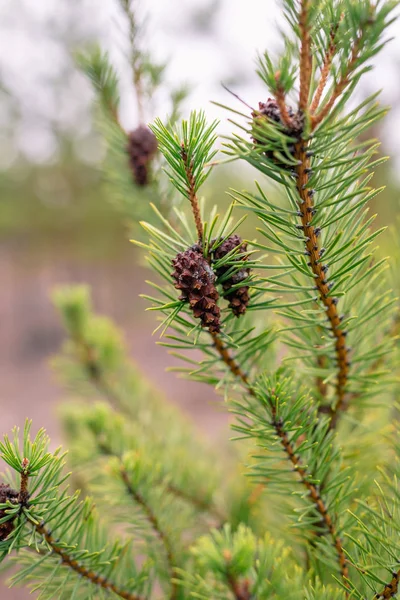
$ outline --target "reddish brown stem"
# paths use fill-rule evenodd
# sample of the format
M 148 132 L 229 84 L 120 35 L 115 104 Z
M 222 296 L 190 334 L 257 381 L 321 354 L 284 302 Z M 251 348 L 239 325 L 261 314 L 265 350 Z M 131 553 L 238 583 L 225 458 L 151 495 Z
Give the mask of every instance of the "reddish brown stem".
M 304 234 L 306 251 L 309 258 L 309 265 L 315 277 L 315 284 L 319 293 L 320 299 L 326 310 L 326 314 L 329 321 L 332 333 L 335 339 L 335 352 L 338 365 L 336 388 L 336 403 L 330 411 L 331 416 L 330 427 L 335 428 L 340 411 L 346 410 L 346 387 L 349 370 L 348 350 L 346 346 L 346 332 L 341 325 L 341 319 L 337 311 L 336 299 L 331 296 L 325 273 L 326 270 L 320 259 L 319 232 L 313 222 L 314 207 L 311 190 L 308 185 L 309 172 L 311 168 L 310 159 L 307 153 L 307 143 L 301 141 L 296 146 L 295 156 L 299 163 L 297 170 L 297 188 L 300 199 L 298 204 L 302 227 Z
M 302 484 L 308 489 L 310 498 L 321 517 L 322 521 L 328 530 L 332 538 L 337 555 L 341 574 L 345 585 L 348 587 L 348 581 L 349 575 L 347 562 L 341 540 L 337 532 L 336 527 L 329 513 L 325 503 L 318 490 L 315 484 L 311 483 L 310 478 L 305 467 L 303 467 L 300 459 L 296 454 L 295 450 L 284 428 L 284 425 L 281 419 L 277 418 L 276 406 L 271 402 L 273 422 L 272 423 L 290 462 L 299 476 Z M 346 591 L 346 598 L 350 594 Z
M 29 471 L 28 473 L 29 460 L 25 457 L 22 462 L 22 466 L 24 470 L 22 472 L 20 478 L 20 488 L 18 496 L 18 502 L 22 505 L 26 505 L 29 497 L 28 483 L 29 479 Z
M 108 591 L 112 591 L 116 595 L 125 600 L 143 600 L 141 596 L 127 591 L 120 588 L 108 579 L 87 568 L 78 561 L 69 556 L 67 549 L 60 546 L 52 536 L 50 531 L 46 529 L 45 525 L 42 523 L 40 524 L 35 524 L 34 526 L 38 534 L 42 536 L 55 554 L 57 554 L 60 558 L 62 563 L 70 568 L 82 577 L 83 577 L 91 581 L 93 585 L 96 585 Z
M 399 589 L 400 577 L 400 570 L 392 573 L 392 578 L 390 582 L 386 584 L 383 590 L 379 593 L 375 593 L 374 599 L 378 600 L 379 599 L 388 600 L 392 598 L 397 595 Z
M 336 38 L 337 32 L 340 24 L 340 20 L 335 26 L 331 28 L 330 37 L 330 42 L 324 58 L 323 65 L 321 71 L 320 80 L 311 105 L 310 110 L 311 113 L 314 113 L 318 107 L 324 90 L 326 85 L 327 81 L 331 68 L 333 59 L 336 49 Z
M 301 9 L 299 19 L 299 25 L 301 41 L 300 58 L 300 85 L 299 110 L 304 113 L 308 105 L 308 100 L 310 88 L 312 70 L 311 39 L 309 21 L 309 16 L 310 0 L 301 0 Z
M 318 113 L 312 116 L 311 121 L 312 129 L 315 129 L 331 111 L 336 101 L 351 82 L 351 75 L 356 68 L 360 49 L 361 38 L 360 36 L 353 45 L 350 58 L 344 73 L 342 75 L 336 84 L 331 96 L 327 103 L 322 107 Z
M 255 396 L 254 391 L 249 381 L 248 376 L 241 368 L 240 366 L 231 355 L 229 351 L 223 343 L 218 334 L 210 333 L 213 339 L 214 345 L 221 359 L 226 365 L 229 369 L 231 373 L 243 383 L 247 391 L 250 395 Z
M 203 225 L 200 212 L 199 204 L 196 192 L 196 183 L 195 178 L 193 172 L 193 165 L 189 162 L 186 150 L 183 144 L 181 146 L 181 156 L 184 163 L 188 184 L 188 197 L 191 204 L 197 232 L 198 236 L 199 242 L 202 242 L 203 236 Z
M 240 581 L 236 579 L 233 575 L 228 575 L 228 583 L 233 595 L 236 600 L 251 600 L 250 583 L 247 579 Z
M 285 94 L 283 88 L 278 84 L 275 97 L 277 103 L 279 108 L 281 119 L 285 126 L 289 129 L 293 127 L 293 122 L 289 114 L 288 109 L 286 103 Z

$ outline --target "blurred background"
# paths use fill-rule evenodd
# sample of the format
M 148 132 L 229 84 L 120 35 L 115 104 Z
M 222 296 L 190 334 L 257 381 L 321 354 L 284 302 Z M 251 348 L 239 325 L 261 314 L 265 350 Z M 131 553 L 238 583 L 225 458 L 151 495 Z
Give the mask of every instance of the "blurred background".
M 184 381 L 164 369 L 173 362 L 164 349 L 155 345 L 153 318 L 137 295 L 146 290 L 144 268 L 138 267 L 135 247 L 128 242 L 124 220 L 108 201 L 99 181 L 104 145 L 94 125 L 91 86 L 75 65 L 74 52 L 97 40 L 108 50 L 121 78 L 121 120 L 125 128 L 134 129 L 137 117 L 130 78 L 123 55 L 124 35 L 117 0 L 0 0 L 0 375 L 1 435 L 30 417 L 48 429 L 56 445 L 60 438 L 55 405 L 64 396 L 53 377 L 47 361 L 58 349 L 63 338 L 62 327 L 48 296 L 57 283 L 87 282 L 91 286 L 96 310 L 113 317 L 125 332 L 133 358 L 172 401 L 178 403 L 208 436 L 217 437 L 227 418 L 216 406 L 210 389 Z M 148 14 L 145 42 L 157 60 L 168 61 L 167 80 L 174 85 L 187 83 L 191 90 L 183 109 L 204 108 L 209 116 L 221 118 L 221 133 L 229 128 L 224 111 L 209 102 L 214 100 L 235 106 L 236 101 L 220 86 L 222 81 L 254 107 L 267 96 L 254 71 L 256 53 L 272 47 L 279 51 L 278 10 L 273 0 L 266 0 L 142 0 L 140 9 Z M 362 97 L 381 86 L 383 102 L 393 109 L 374 135 L 382 140 L 382 151 L 393 158 L 377 171 L 375 184 L 388 186 L 373 208 L 379 212 L 378 225 L 393 223 L 400 210 L 400 136 L 396 135 L 400 122 L 400 48 L 399 23 L 389 33 L 395 38 L 378 57 L 374 71 L 366 77 L 358 94 Z M 210 177 L 206 194 L 218 201 L 231 183 L 227 169 Z M 163 93 L 154 99 L 154 115 L 166 116 Z M 1 598 L 28 598 L 26 591 L 1 592 Z M 245 188 L 251 175 L 243 170 L 240 186 Z

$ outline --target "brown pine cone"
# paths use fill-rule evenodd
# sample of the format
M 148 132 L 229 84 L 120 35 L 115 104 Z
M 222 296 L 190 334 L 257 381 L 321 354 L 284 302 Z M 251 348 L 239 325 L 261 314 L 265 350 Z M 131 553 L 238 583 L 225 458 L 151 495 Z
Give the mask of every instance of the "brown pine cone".
M 0 483 L 0 503 L 4 503 L 8 500 L 13 503 L 17 504 L 18 491 L 11 488 L 8 484 Z M 11 533 L 14 529 L 14 519 L 12 518 L 5 522 L 0 524 L 0 541 L 4 541 Z M 2 509 L 4 510 L 0 510 L 0 519 L 1 519 L 7 516 L 6 510 Z
M 135 183 L 140 186 L 144 186 L 148 184 L 149 178 L 149 166 L 153 158 L 157 151 L 157 141 L 155 136 L 151 130 L 145 125 L 141 125 L 129 133 L 128 137 L 127 150 L 129 157 L 129 162 Z
M 212 333 L 220 333 L 220 309 L 217 303 L 219 295 L 215 285 L 215 275 L 207 261 L 204 257 L 201 247 L 196 244 L 185 251 L 180 253 L 173 259 L 172 264 L 175 270 L 171 275 L 175 281 L 175 288 L 181 290 L 180 299 L 189 302 L 192 311 L 195 318 L 199 318 L 203 327 L 208 329 Z
M 289 128 L 283 123 L 279 107 L 275 99 L 269 98 L 266 103 L 259 102 L 259 110 L 252 113 L 252 116 L 255 124 L 260 124 L 265 117 L 268 119 L 280 124 L 283 128 L 283 132 L 288 136 L 300 140 L 304 125 L 304 119 L 300 114 L 295 114 L 292 108 L 288 106 L 287 109 L 289 116 L 292 121 L 292 126 Z M 271 160 L 283 168 L 292 169 L 290 165 L 278 161 L 274 155 L 273 150 L 265 152 L 265 155 Z M 295 153 L 294 143 L 287 146 L 287 150 L 293 157 Z M 263 142 L 255 137 L 253 137 L 253 141 L 257 144 L 262 144 Z
M 250 267 L 244 267 L 236 271 L 227 279 L 222 282 L 222 286 L 225 292 L 224 296 L 229 300 L 229 305 L 233 313 L 237 318 L 245 313 L 250 300 L 249 291 L 249 286 L 244 286 L 236 288 L 232 291 L 232 287 L 247 279 L 250 273 Z M 247 251 L 247 243 L 243 243 L 241 237 L 235 234 L 226 239 L 213 253 L 213 261 L 219 260 L 236 248 L 240 246 L 239 253 L 243 253 Z M 222 277 L 232 268 L 232 264 L 227 264 L 216 270 L 217 277 Z M 235 259 L 238 261 L 247 261 L 249 257 L 246 256 Z

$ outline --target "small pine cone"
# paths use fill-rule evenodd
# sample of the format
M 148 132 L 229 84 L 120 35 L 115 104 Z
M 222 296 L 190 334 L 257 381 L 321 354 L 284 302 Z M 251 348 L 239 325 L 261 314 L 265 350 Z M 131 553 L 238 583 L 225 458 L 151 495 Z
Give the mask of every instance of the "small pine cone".
M 0 483 L 0 503 L 4 503 L 8 500 L 13 503 L 17 504 L 18 491 L 13 489 L 8 484 Z M 14 529 L 14 518 L 0 524 L 0 541 L 4 541 L 12 532 Z M 0 520 L 8 515 L 5 510 L 0 510 Z
M 229 300 L 229 305 L 234 315 L 238 317 L 245 313 L 250 300 L 249 291 L 249 286 L 238 287 L 231 291 L 232 287 L 247 279 L 250 273 L 250 267 L 245 267 L 232 274 L 230 278 L 224 281 L 222 285 L 225 292 L 224 296 Z M 239 253 L 243 253 L 247 251 L 247 243 L 243 243 L 241 237 L 235 234 L 226 239 L 215 251 L 213 257 L 214 260 L 219 260 L 236 248 L 240 247 Z M 217 276 L 222 278 L 233 265 L 224 265 L 217 270 Z M 247 261 L 248 257 L 244 256 L 237 259 L 237 261 Z
M 200 245 L 194 245 L 185 251 L 180 253 L 173 259 L 172 264 L 175 270 L 171 275 L 175 281 L 175 288 L 181 290 L 181 294 L 179 299 L 189 302 L 194 317 L 200 319 L 203 327 L 208 329 L 212 333 L 220 333 L 220 309 L 217 303 L 219 295 L 215 285 L 215 275 L 207 261 L 204 257 Z
M 144 125 L 141 125 L 134 130 L 130 132 L 128 137 L 127 152 L 129 156 L 129 162 L 133 175 L 134 180 L 138 186 L 144 186 L 148 184 L 149 178 L 149 165 L 157 150 L 157 141 L 155 136 L 151 130 Z
M 266 103 L 259 102 L 259 110 L 252 113 L 255 124 L 265 117 L 275 122 L 280 124 L 283 128 L 286 135 L 300 140 L 304 125 L 304 117 L 298 113 L 296 115 L 291 107 L 287 106 L 288 115 L 292 121 L 292 126 L 288 128 L 283 122 L 281 118 L 281 113 L 276 100 L 269 98 Z M 271 160 L 283 168 L 291 170 L 291 166 L 277 161 L 273 151 L 268 151 L 264 154 Z M 288 145 L 287 150 L 293 157 L 295 153 L 295 148 L 293 144 L 292 145 Z M 256 144 L 262 143 L 261 141 L 254 137 L 253 140 Z

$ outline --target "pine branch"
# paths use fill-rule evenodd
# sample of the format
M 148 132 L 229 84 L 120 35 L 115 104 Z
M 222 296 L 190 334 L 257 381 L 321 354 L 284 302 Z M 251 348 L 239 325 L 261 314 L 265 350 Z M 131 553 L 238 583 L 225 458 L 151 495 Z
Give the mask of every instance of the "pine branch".
M 139 50 L 137 40 L 140 29 L 138 23 L 137 17 L 133 8 L 133 0 L 119 0 L 128 22 L 131 63 L 132 72 L 138 112 L 139 123 L 143 125 L 145 121 L 144 112 L 144 104 L 145 100 L 144 96 L 143 77 L 143 67 L 142 62 L 143 56 L 141 51 Z
M 223 362 L 236 379 L 243 384 L 245 388 L 250 395 L 254 395 L 254 392 L 250 383 L 249 382 L 248 375 L 243 371 L 241 367 L 237 362 L 227 347 L 226 347 L 218 334 L 211 334 L 214 342 L 214 346 Z
M 346 342 L 346 331 L 342 326 L 340 317 L 337 308 L 337 299 L 330 294 L 330 286 L 326 276 L 327 266 L 321 262 L 322 253 L 319 241 L 320 228 L 314 225 L 315 210 L 313 200 L 313 191 L 309 184 L 309 174 L 311 170 L 310 152 L 308 150 L 308 143 L 301 141 L 295 147 L 295 156 L 298 160 L 296 184 L 299 197 L 298 203 L 299 213 L 301 220 L 301 227 L 304 234 L 306 253 L 309 258 L 309 265 L 315 277 L 315 282 L 321 301 L 325 307 L 331 330 L 335 340 L 335 350 L 338 364 L 336 390 L 336 402 L 330 412 L 330 425 L 333 430 L 336 426 L 340 411 L 346 410 L 346 387 L 350 364 Z
M 187 151 L 189 150 L 185 146 L 185 142 L 182 142 L 181 147 L 181 156 L 184 164 L 185 170 L 186 175 L 188 183 L 188 195 L 189 199 L 192 209 L 193 216 L 195 221 L 198 238 L 199 242 L 202 243 L 204 230 L 200 212 L 199 202 L 196 193 L 196 182 L 193 171 L 193 162 L 189 162 Z
M 118 128 L 125 135 L 127 135 L 119 120 L 119 105 L 120 99 L 118 89 L 119 80 L 116 71 L 110 63 L 108 54 L 103 52 L 98 47 L 94 47 L 90 52 L 77 54 L 77 61 L 78 65 L 91 81 L 93 86 L 98 94 L 98 98 L 104 109 L 105 114 L 107 114 Z
M 389 600 L 397 595 L 399 589 L 400 577 L 400 570 L 392 573 L 392 578 L 390 582 L 386 584 L 383 590 L 379 592 L 374 595 L 374 600 L 378 600 L 380 599 L 385 600 Z
M 292 473 L 296 473 L 307 494 L 299 494 L 309 502 L 318 517 L 318 521 L 309 515 L 309 510 L 305 510 L 304 527 L 315 526 L 318 535 L 329 536 L 335 550 L 335 558 L 347 595 L 350 594 L 349 564 L 339 530 L 338 518 L 340 506 L 334 514 L 332 492 L 337 506 L 339 497 L 346 495 L 345 488 L 348 484 L 338 462 L 339 454 L 332 444 L 332 434 L 327 431 L 328 425 L 319 423 L 315 406 L 310 399 L 289 388 L 290 376 L 285 377 L 279 372 L 270 380 L 263 376 L 254 386 L 255 399 L 234 403 L 234 412 L 239 422 L 232 427 L 240 433 L 240 438 L 249 438 L 256 441 L 258 446 L 267 450 L 267 454 L 258 453 L 253 457 L 257 460 L 251 472 L 257 483 L 266 483 L 270 486 L 277 485 L 281 493 L 284 484 L 293 490 Z M 279 451 L 275 441 L 279 441 L 279 445 L 292 469 L 284 470 L 280 463 L 275 467 L 270 453 Z M 335 475 L 326 475 L 332 469 L 336 470 Z M 298 524 L 303 523 L 303 517 L 299 517 Z
M 331 96 L 325 105 L 321 108 L 319 112 L 311 117 L 312 129 L 315 129 L 329 114 L 335 103 L 349 84 L 351 81 L 351 76 L 357 67 L 358 66 L 358 62 L 362 37 L 361 35 L 353 44 L 350 57 L 346 69 L 337 82 Z
M 77 560 L 71 557 L 67 549 L 60 545 L 60 542 L 54 539 L 50 530 L 46 528 L 44 521 L 40 523 L 31 522 L 35 530 L 46 542 L 51 549 L 52 552 L 60 557 L 61 563 L 72 570 L 80 576 L 90 581 L 93 585 L 112 592 L 119 597 L 125 600 L 143 600 L 141 596 L 119 588 L 119 587 L 105 577 L 98 574 L 93 571 L 88 569 Z
M 176 584 L 173 580 L 175 572 L 176 564 L 171 542 L 165 532 L 160 525 L 157 517 L 152 509 L 140 492 L 140 491 L 133 486 L 128 474 L 122 463 L 120 465 L 120 475 L 127 491 L 132 498 L 143 510 L 155 534 L 164 547 L 170 574 L 171 587 L 170 600 L 176 600 L 178 590 Z
M 314 505 L 329 533 L 331 537 L 336 551 L 341 574 L 345 587 L 348 588 L 349 573 L 347 560 L 342 541 L 338 535 L 336 529 L 334 522 L 322 497 L 316 485 L 312 482 L 312 478 L 303 465 L 301 460 L 298 456 L 294 447 L 290 441 L 287 433 L 285 429 L 285 424 L 282 419 L 277 417 L 277 411 L 272 398 L 270 400 L 272 420 L 272 424 L 281 442 L 283 448 L 296 473 L 299 475 L 301 483 L 306 487 L 309 492 L 310 500 Z M 347 589 L 345 597 L 349 597 L 349 592 Z
M 14 436 L 11 441 L 7 435 L 0 444 L 0 456 L 16 474 L 20 473 L 20 491 L 14 493 L 11 487 L 1 483 L 2 493 L 12 500 L 6 504 L 6 517 L 2 511 L 2 522 L 6 520 L 10 523 L 9 535 L 0 539 L 1 560 L 13 550 L 19 550 L 18 561 L 20 569 L 13 577 L 13 583 L 23 580 L 25 584 L 34 580 L 36 589 L 41 589 L 41 595 L 48 597 L 59 597 L 58 593 L 62 588 L 62 597 L 73 597 L 81 592 L 86 593 L 85 598 L 92 598 L 95 588 L 99 594 L 104 590 L 126 600 L 142 600 L 140 576 L 136 579 L 136 568 L 126 542 L 123 546 L 117 541 L 112 541 L 104 537 L 105 531 L 100 525 L 90 501 L 78 502 L 79 493 L 69 496 L 63 482 L 69 477 L 63 471 L 65 458 L 58 449 L 52 454 L 47 451 L 49 440 L 42 429 L 34 439 L 30 438 L 30 422 L 26 421 L 21 445 L 18 430 L 14 430 Z M 72 582 L 69 576 L 69 572 L 78 575 Z M 121 583 L 121 575 L 125 584 Z
M 77 350 L 77 356 L 80 357 L 81 363 L 85 370 L 92 385 L 115 409 L 124 410 L 124 404 L 121 400 L 120 396 L 116 393 L 108 383 L 103 372 L 102 366 L 96 355 L 96 353 L 92 346 L 82 337 L 73 337 L 71 338 L 75 345 Z
M 315 113 L 318 107 L 328 79 L 329 77 L 333 59 L 336 51 L 336 39 L 340 23 L 343 18 L 343 13 L 340 20 L 333 26 L 331 28 L 329 39 L 329 45 L 324 56 L 323 65 L 321 69 L 320 79 L 311 104 L 310 109 L 311 114 Z
M 311 81 L 312 69 L 311 41 L 309 17 L 310 5 L 310 0 L 301 0 L 301 8 L 299 18 L 299 26 L 301 42 L 300 57 L 300 84 L 299 109 L 303 114 L 306 110 L 308 105 L 308 100 Z
M 208 500 L 197 495 L 192 495 L 189 490 L 181 488 L 171 482 L 166 483 L 161 480 L 155 483 L 177 498 L 182 500 L 192 506 L 197 510 L 201 512 L 205 512 L 216 518 L 221 527 L 224 522 L 227 522 L 227 517 L 220 511 L 218 507 Z M 106 444 L 105 440 L 96 437 L 96 441 L 100 452 L 106 456 L 113 456 L 120 460 L 123 458 L 110 448 L 110 446 Z
M 216 519 L 219 523 L 220 528 L 227 520 L 227 516 L 219 510 L 219 508 L 213 504 L 198 496 L 194 496 L 189 493 L 188 490 L 182 489 L 171 483 L 166 484 L 166 490 L 173 495 L 191 505 L 200 511 L 208 513 Z
M 280 73 L 278 72 L 275 76 L 277 83 L 276 95 L 276 99 L 283 122 L 285 126 L 289 129 L 293 127 L 293 121 L 289 114 L 289 112 L 286 103 L 285 92 L 284 88 L 280 82 Z
M 227 579 L 235 600 L 251 600 L 252 597 L 249 582 L 249 580 L 239 581 L 232 575 L 228 575 Z

